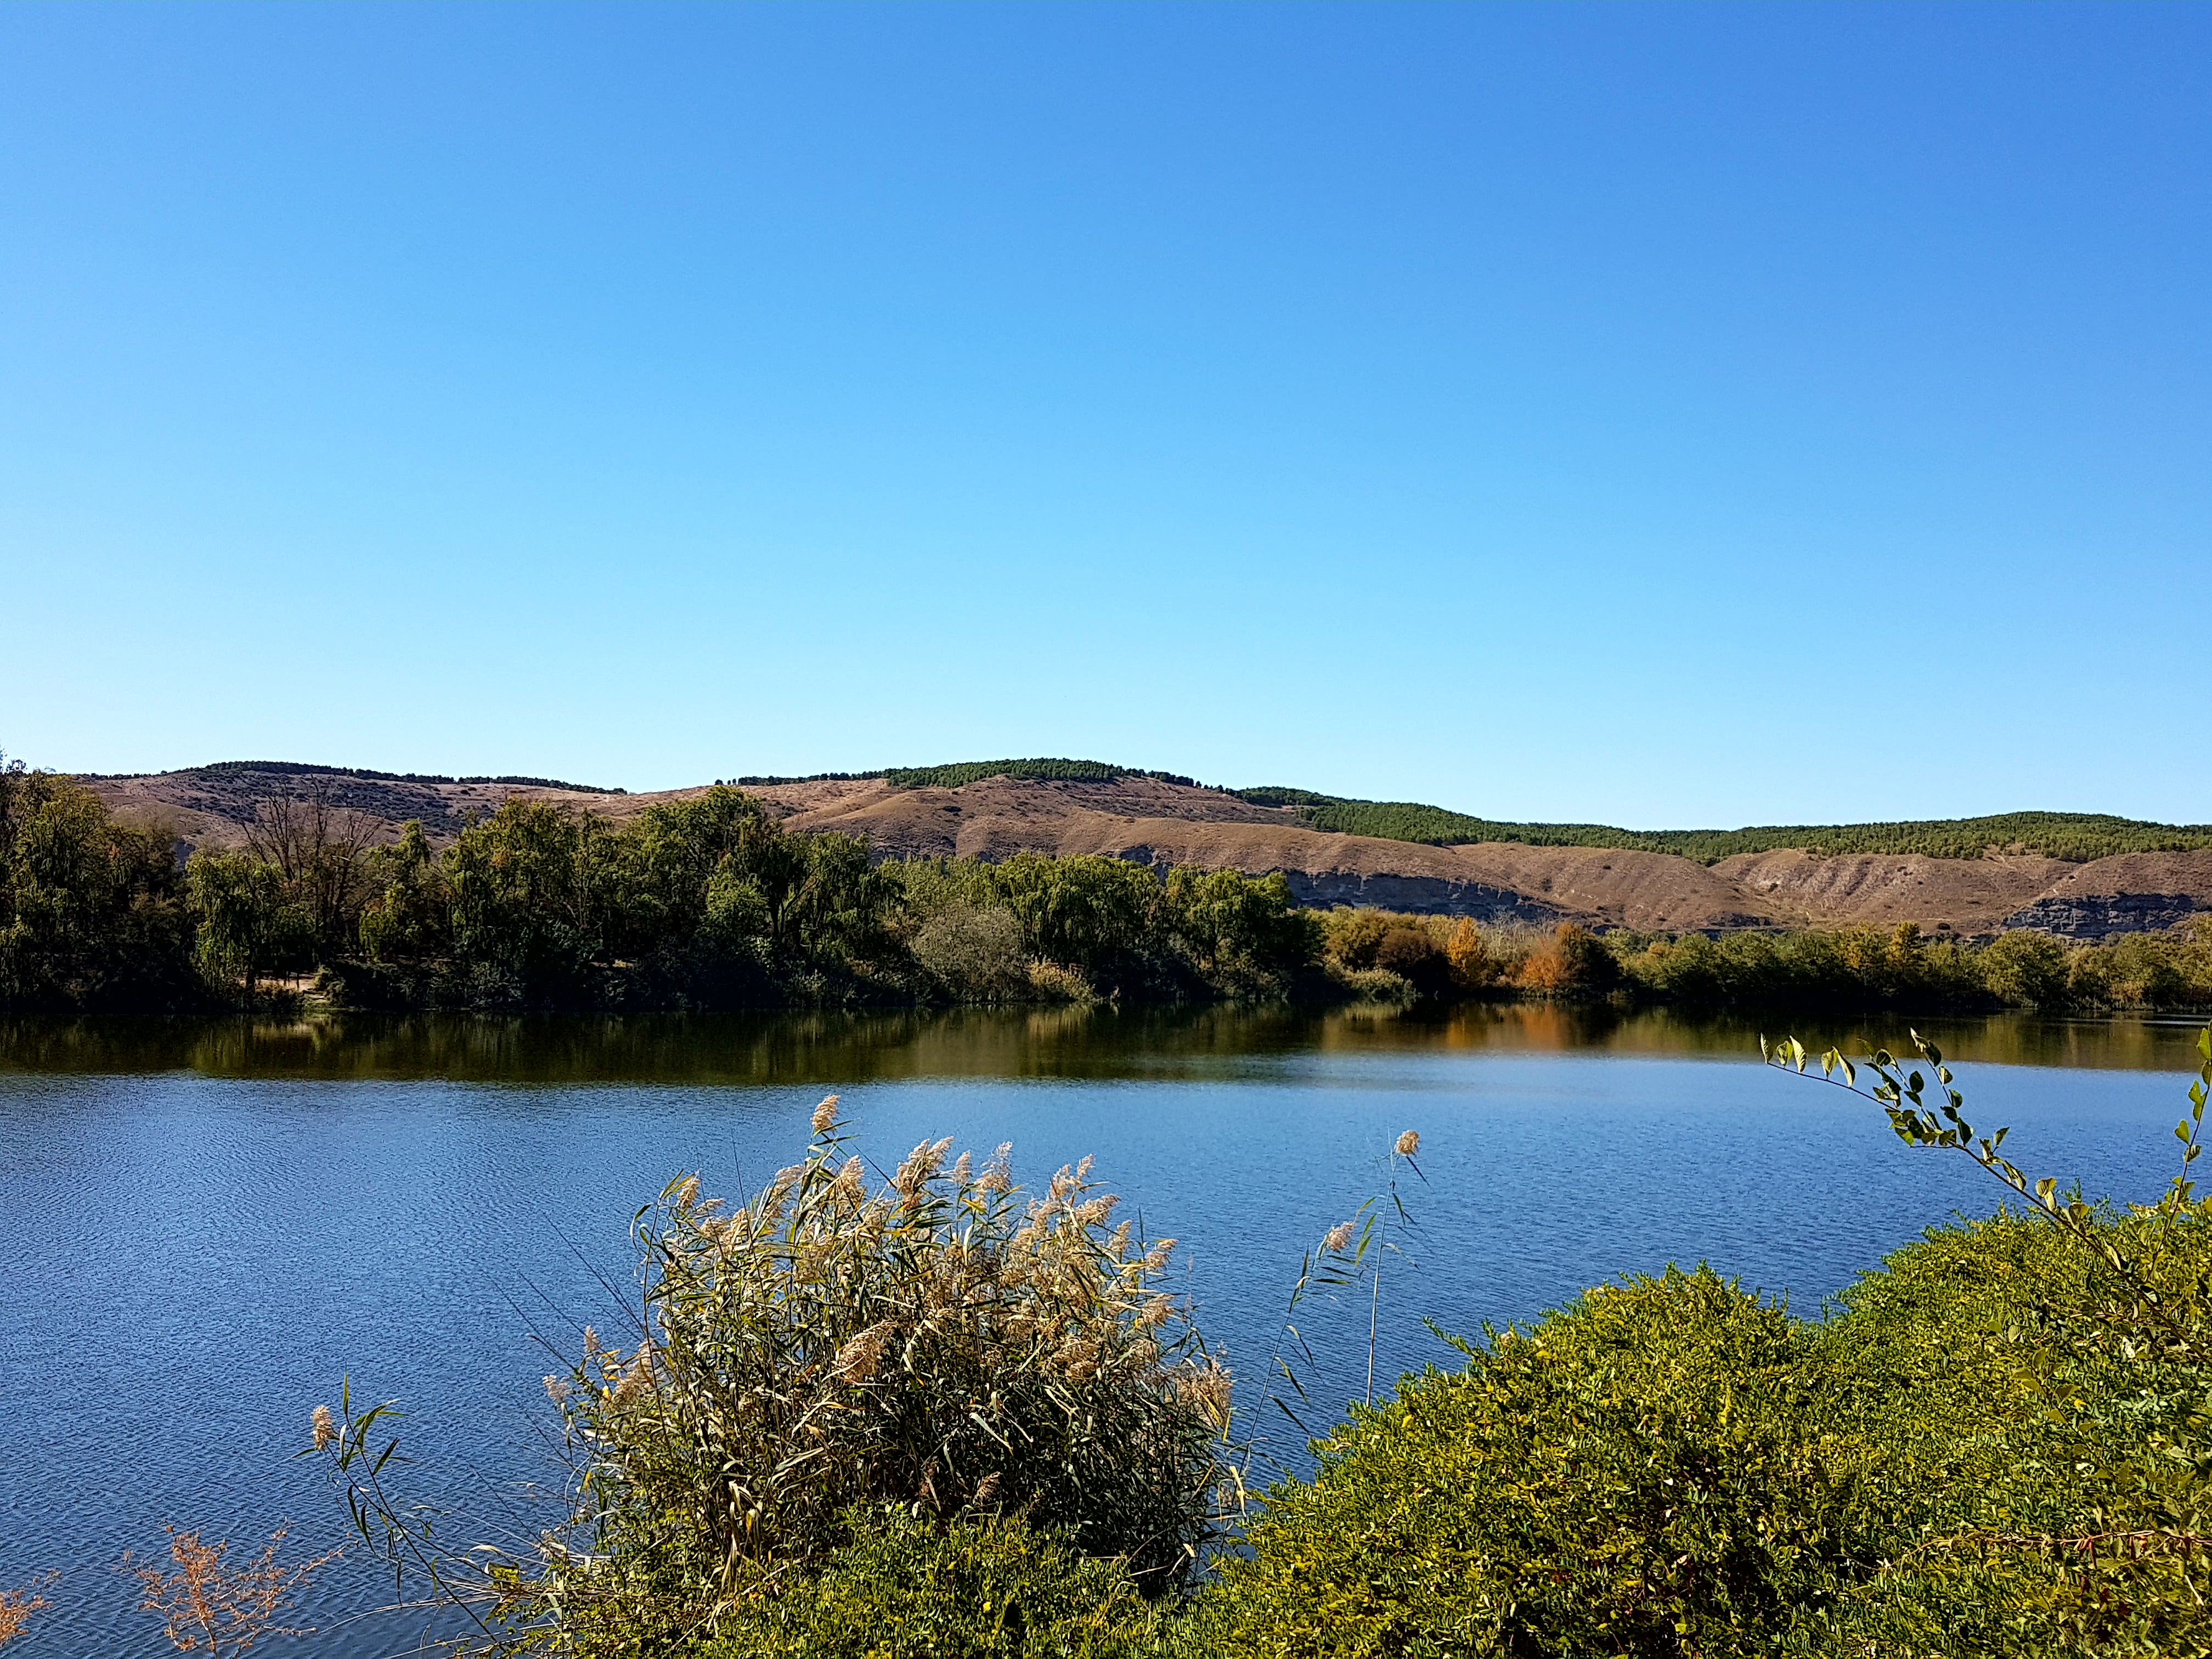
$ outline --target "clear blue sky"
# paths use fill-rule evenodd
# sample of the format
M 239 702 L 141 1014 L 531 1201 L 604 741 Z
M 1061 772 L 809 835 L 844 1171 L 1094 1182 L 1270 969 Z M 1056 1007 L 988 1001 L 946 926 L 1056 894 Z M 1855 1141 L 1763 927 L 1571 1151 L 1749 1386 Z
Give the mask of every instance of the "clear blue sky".
M 644 789 L 729 775 L 1050 753 L 1523 817 L 1681 826 L 2063 808 L 2212 821 L 2212 7 L 117 7 L 0 9 L 0 748 L 61 769 L 137 771 L 236 757 L 563 776 Z

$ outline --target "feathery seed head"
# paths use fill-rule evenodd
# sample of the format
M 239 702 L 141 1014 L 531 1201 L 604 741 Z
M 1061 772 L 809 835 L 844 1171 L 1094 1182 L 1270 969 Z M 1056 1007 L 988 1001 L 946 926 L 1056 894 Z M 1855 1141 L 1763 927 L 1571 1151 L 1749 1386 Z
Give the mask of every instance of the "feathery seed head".
M 1395 1151 L 1398 1155 L 1411 1158 L 1419 1153 L 1420 1141 L 1418 1132 L 1408 1130 L 1400 1134 L 1395 1144 Z
M 812 1133 L 817 1137 L 827 1135 L 838 1121 L 840 1097 L 834 1093 L 826 1097 L 814 1109 L 811 1121 Z
M 1346 1221 L 1332 1228 L 1324 1237 L 1323 1249 L 1329 1253 L 1340 1253 L 1346 1249 L 1352 1241 L 1356 1230 L 1353 1222 Z
M 1209 1360 L 1206 1365 L 1184 1371 L 1176 1379 L 1175 1387 L 1177 1396 L 1197 1406 L 1219 1425 L 1228 1422 L 1232 1389 L 1231 1374 L 1216 1361 Z
M 642 1342 L 629 1365 L 623 1369 L 612 1397 L 612 1404 L 618 1408 L 630 1404 L 642 1394 L 651 1383 L 653 1358 L 653 1345 L 649 1338 Z
M 338 1434 L 333 1414 L 328 1406 L 318 1404 L 313 1409 L 312 1415 L 313 1445 L 319 1450 L 326 1449 L 337 1441 Z
M 854 1382 L 864 1382 L 872 1376 L 880 1364 L 896 1328 L 891 1321 L 879 1321 L 856 1334 L 842 1346 L 830 1370 L 833 1376 Z
M 1073 1218 L 1079 1226 L 1088 1227 L 1103 1224 L 1120 1200 L 1117 1195 L 1106 1194 L 1086 1201 L 1072 1211 Z
M 865 1171 L 860 1158 L 854 1157 L 848 1159 L 840 1170 L 830 1187 L 830 1195 L 839 1214 L 848 1216 L 860 1209 L 866 1199 L 866 1192 Z

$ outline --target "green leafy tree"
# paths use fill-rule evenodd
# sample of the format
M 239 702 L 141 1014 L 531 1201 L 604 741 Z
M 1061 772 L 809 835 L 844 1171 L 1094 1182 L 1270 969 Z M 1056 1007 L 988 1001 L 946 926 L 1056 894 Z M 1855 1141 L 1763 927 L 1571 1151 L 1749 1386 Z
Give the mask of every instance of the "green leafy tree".
M 0 1006 L 83 1010 L 177 1009 L 192 1006 L 202 995 L 191 966 L 191 929 L 171 837 L 162 832 L 115 823 L 99 799 L 70 780 L 0 760 Z
M 211 982 L 228 985 L 241 981 L 248 997 L 256 994 L 259 980 L 274 969 L 299 963 L 307 957 L 313 940 L 313 919 L 295 899 L 278 866 L 246 854 L 198 852 L 186 870 L 190 905 L 198 923 L 198 959 Z
M 523 1006 L 560 1006 L 593 1000 L 594 969 L 606 959 L 605 928 L 618 896 L 619 873 L 610 830 L 601 819 L 541 802 L 510 799 L 493 816 L 465 830 L 441 860 L 445 881 L 453 894 L 453 951 Z
M 2016 930 L 2002 934 L 1983 951 L 1979 964 L 1983 980 L 1993 995 L 2005 1001 L 2045 1008 L 2063 1006 L 2068 996 L 2070 965 L 2066 948 L 2050 935 L 2029 930 Z
M 1142 983 L 1150 965 L 1162 895 L 1161 881 L 1147 866 L 1095 854 L 1059 859 L 1024 851 L 995 866 L 997 889 L 1022 924 L 1025 947 L 1031 957 L 1076 969 L 1097 982 L 1118 988 Z
M 1285 876 L 1279 872 L 1257 879 L 1232 870 L 1205 871 L 1181 866 L 1169 872 L 1164 896 L 1171 928 L 1202 973 L 1218 983 L 1247 986 L 1283 981 L 1317 963 L 1322 930 L 1316 916 L 1295 906 Z
M 418 820 L 406 823 L 397 843 L 374 849 L 369 860 L 369 880 L 377 895 L 364 908 L 359 924 L 362 947 L 372 962 L 422 963 L 445 959 L 452 951 L 453 899 L 451 888 Z

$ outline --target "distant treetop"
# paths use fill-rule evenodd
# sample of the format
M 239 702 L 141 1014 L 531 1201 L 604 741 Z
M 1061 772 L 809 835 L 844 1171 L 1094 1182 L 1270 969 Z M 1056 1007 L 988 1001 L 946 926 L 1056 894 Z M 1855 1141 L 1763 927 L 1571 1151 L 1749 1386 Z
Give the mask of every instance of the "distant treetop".
M 1756 826 L 1735 830 L 1630 830 L 1606 825 L 1492 821 L 1424 804 L 1331 797 L 1289 787 L 1268 787 L 1231 792 L 1253 804 L 1294 810 L 1301 821 L 1316 830 L 1433 845 L 1514 842 L 1533 846 L 1588 847 L 1671 854 L 1709 865 L 1735 854 L 1790 849 L 1830 856 L 1860 854 L 1912 854 L 1953 859 L 1978 858 L 1993 853 L 2033 854 L 2078 863 L 2127 853 L 2212 849 L 2212 825 L 2171 825 L 2105 815 L 2027 811 L 1972 818 L 1836 825 Z
M 623 795 L 629 793 L 623 788 L 599 787 L 545 778 L 508 775 L 457 776 L 414 773 L 400 774 L 366 769 L 303 763 L 257 760 L 225 762 L 179 769 L 182 773 L 219 775 L 245 774 L 338 776 L 425 784 L 494 784 L 551 788 L 582 793 Z
M 883 771 L 863 772 L 825 772 L 803 775 L 748 775 L 730 779 L 729 782 L 738 787 L 786 785 L 830 781 L 866 781 L 883 777 Z
M 1139 777 L 1188 787 L 1200 787 L 1194 778 L 1166 772 L 1124 768 L 1093 761 L 1058 758 L 1027 758 L 953 763 L 931 767 L 890 769 L 883 775 L 892 788 L 955 787 L 997 775 L 1032 781 L 1114 781 L 1125 777 Z

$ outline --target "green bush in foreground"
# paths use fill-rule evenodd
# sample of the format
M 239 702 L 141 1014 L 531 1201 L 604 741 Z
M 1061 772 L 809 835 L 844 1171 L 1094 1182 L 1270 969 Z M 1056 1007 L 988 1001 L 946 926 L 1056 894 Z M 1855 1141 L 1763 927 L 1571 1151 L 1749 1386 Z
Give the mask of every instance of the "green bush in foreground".
M 1158 1653 L 1173 1616 L 1145 1601 L 1119 1562 L 1082 1556 L 1064 1535 L 1034 1531 L 1017 1521 L 994 1516 L 941 1527 L 894 1509 L 853 1517 L 854 1538 L 818 1571 L 776 1595 L 746 1603 L 725 1623 L 725 1636 L 699 1650 L 701 1659 L 750 1659 L 769 1655 L 800 1659 L 1135 1659 Z
M 2184 1170 L 2159 1206 L 2106 1213 L 2029 1179 L 1967 1124 L 1940 1054 L 1923 1043 L 1923 1072 L 1876 1054 L 1870 1091 L 1908 1143 L 1966 1152 L 2026 1201 L 2027 1211 L 1929 1232 L 1842 1295 L 1827 1319 L 1803 1324 L 1702 1269 L 1605 1287 L 1521 1330 L 1492 1332 L 1458 1374 L 1429 1371 L 1317 1443 L 1317 1474 L 1270 1491 L 1247 1559 L 1225 1562 L 1194 1614 L 1196 1650 L 1255 1659 L 1437 1659 L 1462 1655 L 2204 1655 L 2212 1652 L 2212 1206 L 2197 1200 L 2189 1174 L 2212 1080 L 2212 1031 L 2180 1133 Z
M 1316 1477 L 1277 1486 L 1252 1534 L 1253 1557 L 1228 1562 L 1200 1607 L 1205 1646 L 1225 1655 L 1331 1656 L 1763 1651 L 1767 1636 L 1832 1599 L 1838 1580 L 1870 1560 L 1876 1523 L 1867 1505 L 1868 1452 L 1808 1411 L 1802 1340 L 1785 1312 L 1703 1269 L 1598 1290 L 1524 1332 L 1498 1331 L 1461 1372 L 1408 1377 L 1388 1405 L 1364 1409 L 1319 1444 Z
M 1192 1650 L 1244 1659 L 1443 1659 L 1467 1655 L 2199 1655 L 2212 1651 L 2205 1546 L 2207 1372 L 2194 1355 L 2158 1354 L 2114 1332 L 2111 1281 L 2048 1225 L 2013 1215 L 1929 1234 L 1848 1291 L 1831 1320 L 1806 1325 L 1703 1269 L 1610 1286 L 1472 1353 L 1464 1370 L 1408 1377 L 1387 1405 L 1361 1410 L 1322 1443 L 1314 1479 L 1280 1484 L 1268 1496 L 1247 1559 L 1225 1561 L 1193 1613 Z M 2177 1295 L 2212 1265 L 2212 1218 L 2194 1210 L 2158 1243 L 2157 1273 Z M 2094 1224 L 2125 1253 L 2161 1224 L 2130 1217 Z

